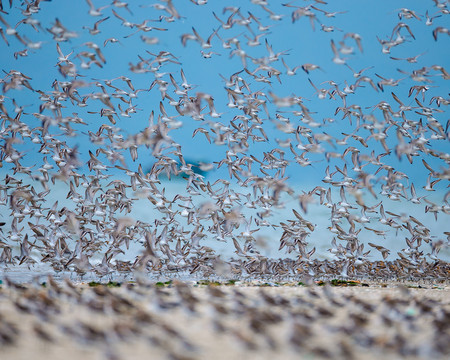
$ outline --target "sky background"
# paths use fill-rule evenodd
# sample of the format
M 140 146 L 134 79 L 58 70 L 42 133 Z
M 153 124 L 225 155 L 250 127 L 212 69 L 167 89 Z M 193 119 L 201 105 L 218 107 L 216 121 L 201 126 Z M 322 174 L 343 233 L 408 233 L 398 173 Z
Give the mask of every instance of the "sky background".
M 94 84 L 125 75 L 131 79 L 135 89 L 149 89 L 155 79 L 155 72 L 137 73 L 130 71 L 130 64 L 137 64 L 141 58 L 150 59 L 162 51 L 170 51 L 179 63 L 164 63 L 158 71 L 162 79 L 169 83 L 168 94 L 176 100 L 169 74 L 181 85 L 181 68 L 189 83 L 195 85 L 189 94 L 193 96 L 198 92 L 210 94 L 221 117 L 217 119 L 206 115 L 203 122 L 187 116 L 175 118 L 183 125 L 168 132 L 172 139 L 181 145 L 185 159 L 192 162 L 203 161 L 217 165 L 229 149 L 227 145 L 210 144 L 202 133 L 192 136 L 197 127 L 209 129 L 215 122 L 229 127 L 231 119 L 242 112 L 226 107 L 228 100 L 224 79 L 243 69 L 243 63 L 237 55 L 230 57 L 230 49 L 225 49 L 221 41 L 237 37 L 243 50 L 254 59 L 268 56 L 267 42 L 280 59 L 270 65 L 282 72 L 280 82 L 273 76 L 269 78 L 270 84 L 259 82 L 246 72 L 239 74 L 249 85 L 253 92 L 260 90 L 266 94 L 270 120 L 262 111 L 263 127 L 269 138 L 268 142 L 250 143 L 246 153 L 262 159 L 264 152 L 281 147 L 286 153 L 285 157 L 293 160 L 289 147 L 283 148 L 283 140 L 290 138 L 293 145 L 297 144 L 294 134 L 285 134 L 276 127 L 283 122 L 276 119 L 277 114 L 290 119 L 294 126 L 310 127 L 313 134 L 327 134 L 338 140 L 356 130 L 356 123 L 343 118 L 343 112 L 334 114 L 343 101 L 338 97 L 320 100 L 310 81 L 319 88 L 334 89 L 327 81 L 334 81 L 341 90 L 357 80 L 347 66 L 333 63 L 332 40 L 339 49 L 341 41 L 354 49 L 351 54 L 340 54 L 355 71 L 369 67 L 364 73 L 376 83 L 381 80 L 375 74 L 390 79 L 402 79 L 396 87 L 385 86 L 384 91 L 376 91 L 366 82 L 347 98 L 347 105 L 358 104 L 365 115 L 372 115 L 382 122 L 383 112 L 373 107 L 381 101 L 389 102 L 394 112 L 400 109 L 390 92 L 395 93 L 406 106 L 416 106 L 414 95 L 408 96 L 411 86 L 427 85 L 426 98 L 418 97 L 423 104 L 443 111 L 432 113 L 445 129 L 449 114 L 445 106 L 428 105 L 433 96 L 449 97 L 449 87 L 441 72 L 431 69 L 425 81 L 416 81 L 409 76 L 414 70 L 435 65 L 450 69 L 450 36 L 438 33 L 438 42 L 433 39 L 433 31 L 437 26 L 449 27 L 449 20 L 432 1 L 342 1 L 325 4 L 303 1 L 294 1 L 285 6 L 278 2 L 268 2 L 267 7 L 281 18 L 273 21 L 267 11 L 255 1 L 226 1 L 227 6 L 240 8 L 234 19 L 244 23 L 251 13 L 268 29 L 261 32 L 253 20 L 249 27 L 235 22 L 230 30 L 223 29 L 214 14 L 225 22 L 232 12 L 223 13 L 224 1 L 210 1 L 201 7 L 190 1 L 172 1 L 181 18 L 167 22 L 168 11 L 158 9 L 157 2 L 130 1 L 129 10 L 115 6 L 107 1 L 93 1 L 95 8 L 105 7 L 99 16 L 90 16 L 88 2 L 62 0 L 39 3 L 40 11 L 31 17 L 40 23 L 36 31 L 28 24 L 19 24 L 16 30 L 27 43 L 26 47 L 13 36 L 6 35 L 9 45 L 0 39 L 0 64 L 4 74 L 14 69 L 30 77 L 33 89 L 51 93 L 54 80 L 69 81 L 58 72 L 56 43 L 48 31 L 57 20 L 77 36 L 58 43 L 64 54 L 69 54 L 80 75 L 78 79 L 90 85 L 79 90 L 80 96 L 102 91 Z M 77 135 L 69 138 L 53 125 L 50 131 L 71 146 L 77 146 L 85 172 L 90 150 L 98 148 L 89 141 L 88 131 L 96 132 L 108 120 L 99 114 L 103 103 L 89 99 L 87 108 L 80 108 L 64 100 L 63 116 L 79 115 L 88 125 L 72 125 Z M 161 94 L 156 84 L 150 91 L 142 91 L 131 101 L 137 112 L 128 117 L 116 116 L 118 132 L 126 139 L 148 126 L 150 113 L 154 111 L 156 119 L 160 113 Z M 326 167 L 344 166 L 342 159 L 327 161 L 323 153 L 307 154 L 313 166 L 304 167 L 293 162 L 287 169 L 288 182 L 299 194 L 322 182 Z M 424 159 L 435 169 L 445 169 L 449 165 L 437 158 L 420 154 L 410 165 L 404 156 L 400 162 L 393 152 L 382 161 L 407 175 L 406 186 L 414 183 L 417 190 L 423 194 L 422 187 L 427 183 L 428 171 L 420 161 Z M 24 88 L 4 92 L 4 104 L 11 113 L 16 109 L 13 101 L 24 109 L 20 120 L 32 127 L 41 125 L 33 114 L 39 112 L 39 95 Z M 269 92 L 279 97 L 300 96 L 318 127 L 307 124 L 292 112 L 300 107 L 275 107 Z M 83 70 L 78 53 L 91 50 L 85 42 L 97 43 L 106 60 L 101 69 L 95 65 Z M 373 151 L 378 154 L 384 150 L 374 139 L 368 139 L 368 148 L 363 148 L 359 142 L 350 138 L 346 145 L 322 143 L 326 152 L 343 152 L 347 146 L 355 146 L 368 156 Z M 24 152 L 22 165 L 39 167 L 44 155 L 38 152 L 40 146 L 26 139 L 16 148 Z M 139 163 L 148 171 L 155 160 L 150 149 L 138 148 L 138 161 L 133 162 L 128 153 L 124 152 L 127 167 L 135 172 Z M 400 23 L 408 24 L 415 40 L 404 27 L 398 31 L 405 41 L 392 49 L 384 54 L 379 40 L 396 39 L 393 29 Z M 213 36 L 210 49 L 204 49 L 194 40 L 182 46 L 181 35 L 193 33 L 192 27 L 206 40 L 217 28 L 219 37 Z M 291 16 L 293 11 L 311 5 L 330 13 L 337 12 L 335 17 L 327 16 L 322 11 L 310 8 L 316 15 L 313 25 L 305 15 L 293 23 Z M 10 9 L 4 4 L 3 20 L 14 28 L 25 15 L 15 5 Z M 281 57 L 290 68 L 309 63 L 318 65 L 323 70 L 314 70 L 308 74 L 299 68 L 294 76 L 287 76 Z M 147 26 L 164 29 L 145 32 L 125 27 L 112 10 L 131 23 L 140 24 L 147 20 Z M 434 201 L 441 201 L 449 183 L 443 180 L 435 186 L 437 192 L 426 195 Z M 444 140 L 428 140 L 429 149 L 449 152 L 448 138 Z M 225 166 L 210 172 L 207 178 L 211 182 L 228 174 Z M 392 150 L 398 141 L 393 127 L 388 133 L 387 143 Z M 362 37 L 362 53 L 354 40 L 344 35 L 357 32 Z M 410 110 L 406 117 L 426 124 L 427 118 Z M 399 18 L 403 8 L 414 10 L 418 18 Z M 179 116 L 167 99 L 162 103 L 170 116 Z M 100 33 L 94 36 L 89 33 L 95 22 L 107 17 L 99 26 Z M 261 34 L 259 46 L 249 46 L 247 40 Z M 113 85 L 130 92 L 127 83 L 115 79 Z M 251 59 L 247 59 L 247 68 L 251 73 L 258 67 Z M 426 11 L 431 16 L 439 15 L 430 26 L 426 24 Z M 420 54 L 416 63 L 391 58 L 409 58 Z M 104 41 L 112 36 L 121 42 L 103 45 Z M 147 44 L 141 36 L 157 38 L 154 44 Z M 371 134 L 368 130 L 360 129 L 357 134 L 366 138 Z M 214 51 L 211 58 L 203 58 L 202 52 Z M 13 56 L 27 47 L 27 56 Z M 122 177 L 122 172 L 112 168 L 108 172 Z M 321 25 L 334 27 L 334 31 L 324 32 Z M 0 171 L 5 174 L 11 169 L 7 163 Z M 377 167 L 370 165 L 365 170 L 375 172 Z M 51 111 L 44 109 L 43 114 L 51 116 Z M 2 22 L 3 32 L 9 27 Z M 346 161 L 351 168 L 350 154 Z M 268 76 L 264 71 L 257 74 Z
M 425 11 L 434 14 L 438 11 L 431 1 L 386 2 L 383 6 L 367 1 L 341 1 L 338 6 L 333 4 L 315 6 L 329 12 L 342 11 L 334 17 L 327 17 L 318 11 L 314 31 L 306 16 L 293 23 L 290 14 L 297 8 L 283 6 L 276 2 L 268 6 L 272 11 L 283 16 L 280 21 L 272 21 L 261 7 L 250 2 L 230 2 L 229 6 L 237 6 L 244 17 L 250 12 L 260 19 L 261 23 L 270 27 L 260 39 L 261 46 L 250 47 L 244 43 L 251 34 L 245 26 L 236 24 L 229 30 L 220 29 L 218 34 L 224 40 L 238 35 L 246 52 L 254 58 L 267 55 L 266 39 L 275 52 L 286 52 L 282 57 L 290 68 L 307 63 L 319 65 L 324 71 L 316 70 L 308 74 L 299 69 L 295 76 L 283 76 L 281 85 L 273 76 L 270 85 L 256 82 L 247 73 L 240 74 L 250 85 L 253 91 L 261 89 L 267 94 L 269 90 L 281 97 L 294 94 L 306 98 L 305 103 L 319 123 L 326 119 L 334 119 L 334 124 L 326 123 L 317 130 L 343 139 L 342 132 L 350 132 L 354 129 L 340 113 L 335 115 L 336 108 L 342 104 L 341 98 L 319 100 L 308 78 L 319 88 L 333 88 L 322 82 L 332 80 L 341 88 L 356 81 L 350 69 L 332 62 L 333 55 L 330 44 L 331 39 L 338 45 L 346 33 L 359 33 L 362 38 L 363 54 L 359 51 L 353 39 L 347 38 L 344 43 L 354 48 L 354 53 L 346 56 L 348 65 L 357 71 L 372 66 L 364 73 L 376 82 L 380 80 L 375 74 L 394 79 L 406 78 L 396 87 L 386 87 L 384 92 L 375 92 L 367 82 L 354 94 L 347 97 L 348 104 L 359 104 L 366 113 L 381 117 L 381 111 L 367 109 L 382 100 L 388 102 L 394 110 L 399 107 L 390 94 L 393 90 L 406 105 L 415 105 L 413 98 L 406 96 L 411 86 L 423 84 L 412 81 L 398 71 L 410 72 L 415 69 L 436 64 L 444 66 L 449 63 L 448 36 L 441 34 L 438 42 L 433 40 L 432 31 L 436 26 L 445 25 L 445 16 L 435 19 L 432 26 L 425 26 Z M 192 33 L 192 26 L 205 39 L 220 26 L 213 13 L 225 21 L 231 13 L 222 14 L 223 5 L 219 2 L 210 2 L 204 6 L 198 6 L 188 1 L 173 2 L 182 18 L 173 22 L 147 22 L 151 26 L 167 29 L 162 31 L 139 32 L 127 38 L 135 29 L 126 28 L 112 13 L 112 8 L 124 18 L 137 24 L 147 19 L 156 19 L 168 13 L 156 10 L 149 1 L 140 6 L 134 1 L 130 6 L 131 14 L 124 9 L 110 6 L 102 10 L 102 16 L 90 17 L 88 3 L 80 1 L 75 5 L 69 1 L 41 2 L 41 11 L 32 17 L 39 20 L 45 28 L 50 28 L 57 18 L 69 30 L 79 35 L 67 42 L 59 42 L 64 55 L 74 51 L 70 58 L 76 64 L 81 62 L 74 55 L 84 50 L 93 51 L 82 44 L 92 41 L 98 44 L 107 61 L 101 69 L 94 65 L 86 71 L 77 70 L 85 77 L 78 78 L 88 82 L 94 79 L 110 79 L 126 74 L 137 88 L 148 89 L 155 79 L 153 73 L 135 74 L 129 71 L 129 64 L 139 62 L 138 55 L 147 59 L 152 58 L 146 51 L 157 54 L 161 51 L 171 51 L 182 65 L 170 64 L 162 66 L 163 79 L 170 82 L 167 73 L 173 73 L 174 78 L 181 83 L 180 70 L 182 68 L 189 82 L 196 85 L 194 92 L 205 92 L 214 96 L 216 108 L 224 114 L 219 121 L 225 124 L 237 113 L 225 106 L 227 101 L 222 75 L 227 78 L 232 74 L 243 69 L 239 56 L 229 57 L 230 50 L 224 49 L 218 36 L 212 39 L 212 48 L 202 50 L 218 52 L 209 59 L 204 59 L 200 53 L 202 49 L 199 43 L 190 40 L 184 48 L 180 40 L 181 34 Z M 35 32 L 28 24 L 19 24 L 17 31 L 33 42 L 42 42 L 38 50 L 28 49 L 28 56 L 14 59 L 13 53 L 25 47 L 10 35 L 10 47 L 1 42 L 3 70 L 15 69 L 31 77 L 34 88 L 47 91 L 55 79 L 64 80 L 55 65 L 58 57 L 55 43 L 49 34 L 43 31 Z M 205 137 L 199 134 L 193 142 L 191 133 L 201 124 L 183 117 L 183 127 L 169 134 L 182 145 L 185 156 L 193 160 L 212 160 L 223 158 L 226 148 L 208 144 Z M 131 118 L 124 118 L 118 124 L 125 134 L 134 133 L 146 126 L 149 114 L 153 109 L 158 115 L 161 96 L 155 86 L 150 92 L 141 92 L 134 103 L 138 110 Z M 400 31 L 406 42 L 391 49 L 390 54 L 383 54 L 378 39 L 390 39 L 393 28 L 401 21 L 406 21 L 415 36 L 415 41 L 404 28 Z M 18 91 L 11 90 L 6 96 L 14 99 L 23 106 L 26 113 L 35 111 L 39 103 L 28 90 Z M 272 135 L 270 144 L 252 144 L 252 152 L 257 153 L 278 145 L 273 140 L 284 136 L 268 121 L 263 127 Z M 445 97 L 445 81 L 434 72 L 426 100 L 437 94 Z M 104 121 L 98 115 L 83 113 L 79 107 L 74 109 L 94 129 Z M 398 12 L 404 5 L 413 9 L 422 19 L 399 19 Z M 14 6 L 4 18 L 12 27 L 24 17 Z M 315 174 L 315 167 L 307 169 L 295 167 L 289 175 L 294 179 L 301 179 L 297 173 L 307 172 L 322 177 L 322 170 Z M 92 27 L 95 22 L 109 16 L 108 20 L 99 25 L 100 33 L 92 37 L 86 27 Z M 400 58 L 411 57 L 422 53 L 417 63 L 391 60 L 390 56 Z M 88 139 L 80 134 L 72 141 L 82 147 L 89 146 Z M 158 38 L 158 44 L 148 46 L 141 39 L 141 35 Z M 423 168 L 412 166 L 407 171 L 413 176 L 420 176 Z M 289 112 L 294 109 L 272 109 L 272 116 L 276 110 L 298 122 Z M 104 39 L 116 37 L 120 42 L 103 46 Z M 332 32 L 321 31 L 321 24 L 337 28 Z M 285 71 L 283 64 L 279 61 L 272 65 L 281 71 Z M 95 7 L 108 6 L 108 2 L 96 1 Z M 291 6 L 307 6 L 308 2 L 293 2 Z M 127 90 L 126 85 L 118 80 L 113 84 Z M 437 142 L 432 146 L 442 149 L 448 145 Z M 249 59 L 248 65 L 250 72 L 257 68 Z M 177 115 L 173 108 L 165 105 L 170 115 Z M 95 111 L 96 104 L 92 102 L 86 110 Z M 255 25 L 250 24 L 252 31 L 256 34 L 260 33 Z M 66 105 L 65 114 L 71 115 L 70 106 Z M 437 114 L 445 125 L 445 114 Z M 142 154 L 141 162 L 145 164 L 147 154 Z M 377 149 L 377 144 L 372 140 L 371 149 Z M 320 153 L 316 161 L 323 160 Z

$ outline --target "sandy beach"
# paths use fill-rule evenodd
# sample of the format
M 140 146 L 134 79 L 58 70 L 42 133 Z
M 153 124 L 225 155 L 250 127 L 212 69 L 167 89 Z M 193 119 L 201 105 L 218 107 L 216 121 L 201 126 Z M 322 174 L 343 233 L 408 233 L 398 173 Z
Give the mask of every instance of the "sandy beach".
M 3 359 L 138 359 L 142 358 L 161 359 L 299 359 L 341 358 L 346 359 L 406 358 L 417 359 L 446 359 L 450 351 L 450 288 L 448 284 L 351 282 L 343 281 L 305 286 L 294 283 L 269 284 L 263 282 L 241 283 L 217 283 L 205 281 L 182 282 L 177 280 L 150 284 L 125 283 L 119 284 L 56 282 L 49 279 L 45 284 L 19 285 L 4 281 L 0 293 L 0 345 Z

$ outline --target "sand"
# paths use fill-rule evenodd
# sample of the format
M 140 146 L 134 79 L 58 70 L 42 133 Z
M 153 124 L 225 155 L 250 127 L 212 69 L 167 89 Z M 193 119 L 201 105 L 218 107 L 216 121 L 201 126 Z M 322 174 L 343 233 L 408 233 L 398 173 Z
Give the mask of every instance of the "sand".
M 167 284 L 149 285 L 130 283 L 115 287 L 62 283 L 55 284 L 15 286 L 3 282 L 0 292 L 0 346 L 2 359 L 84 359 L 299 359 L 341 358 L 350 359 L 403 358 L 446 359 L 450 351 L 450 287 L 446 284 L 406 284 L 356 283 L 351 286 L 302 286 L 295 284 L 238 283 L 233 285 L 218 285 L 205 283 L 175 281 Z

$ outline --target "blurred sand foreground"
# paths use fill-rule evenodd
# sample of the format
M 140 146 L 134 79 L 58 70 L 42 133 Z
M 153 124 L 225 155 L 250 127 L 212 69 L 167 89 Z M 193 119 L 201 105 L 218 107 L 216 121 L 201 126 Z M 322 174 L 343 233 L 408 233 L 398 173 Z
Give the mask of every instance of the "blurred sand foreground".
M 123 284 L 119 287 L 50 282 L 44 285 L 15 285 L 4 281 L 0 290 L 0 359 L 11 359 L 84 359 L 316 359 L 327 358 L 360 359 L 398 358 L 447 359 L 450 352 L 450 288 L 448 284 L 406 285 L 370 283 L 353 286 L 302 286 L 290 284 L 279 286 L 264 286 L 260 284 L 208 285 L 175 281 L 169 284 L 147 285 Z

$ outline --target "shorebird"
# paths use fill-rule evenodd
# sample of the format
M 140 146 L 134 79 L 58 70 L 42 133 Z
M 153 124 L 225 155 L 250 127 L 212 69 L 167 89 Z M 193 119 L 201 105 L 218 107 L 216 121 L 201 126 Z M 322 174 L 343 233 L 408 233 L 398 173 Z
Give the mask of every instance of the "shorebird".
M 319 65 L 307 63 L 302 65 L 301 66 L 301 67 L 308 75 L 310 71 L 314 70 L 319 69 L 323 71 Z
M 448 28 L 442 27 L 439 26 L 434 29 L 432 33 L 435 40 L 436 42 L 438 38 L 438 34 L 445 34 L 450 35 L 450 30 Z
M 83 29 L 88 29 L 90 34 L 92 35 L 96 35 L 100 33 L 101 32 L 98 28 L 101 23 L 109 19 L 110 18 L 109 16 L 103 19 L 96 21 L 93 28 L 86 27 L 88 26 L 83 26 Z
M 89 15 L 92 16 L 96 17 L 98 16 L 102 16 L 102 10 L 103 10 L 109 7 L 111 5 L 107 5 L 97 8 L 95 8 L 95 7 L 91 0 L 86 0 L 87 3 L 90 9 L 89 10 Z

